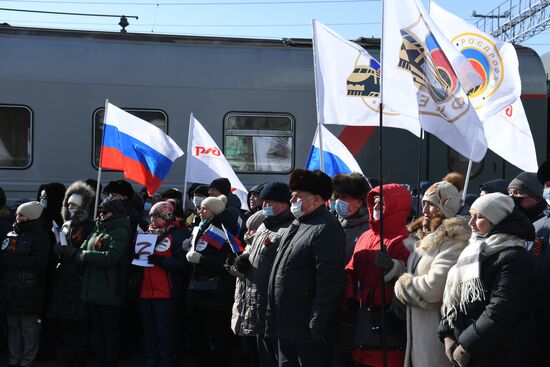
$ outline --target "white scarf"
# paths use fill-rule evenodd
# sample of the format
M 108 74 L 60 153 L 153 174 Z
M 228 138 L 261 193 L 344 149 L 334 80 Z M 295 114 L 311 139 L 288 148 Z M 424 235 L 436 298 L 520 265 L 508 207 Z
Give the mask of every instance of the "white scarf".
M 466 314 L 466 305 L 473 302 L 485 300 L 485 290 L 480 278 L 480 268 L 482 259 L 490 256 L 508 248 L 524 246 L 524 241 L 513 235 L 500 233 L 488 237 L 479 236 L 474 234 L 470 239 L 467 247 L 463 250 L 456 263 L 448 272 L 446 284 L 443 296 L 442 315 L 453 329 L 457 314 L 457 309 Z

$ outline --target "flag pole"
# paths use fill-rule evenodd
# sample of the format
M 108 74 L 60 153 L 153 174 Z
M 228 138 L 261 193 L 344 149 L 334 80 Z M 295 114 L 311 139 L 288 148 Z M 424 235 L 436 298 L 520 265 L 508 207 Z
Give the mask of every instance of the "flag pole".
M 464 205 L 466 197 L 468 187 L 471 173 L 472 166 L 473 164 L 471 159 L 470 158 L 468 165 L 465 181 L 462 195 L 461 202 L 461 206 Z
M 424 131 L 421 127 L 420 129 L 420 135 L 418 147 L 419 152 L 418 153 L 418 164 L 417 181 L 416 194 L 417 198 L 416 203 L 416 217 L 418 218 L 420 215 L 421 200 L 420 193 L 421 170 L 422 164 L 422 154 Z
M 187 151 L 186 164 L 184 178 L 184 184 L 183 201 L 182 205 L 184 209 L 185 207 L 187 196 L 187 171 L 189 167 L 190 158 L 191 152 L 192 146 L 191 148 L 192 143 L 193 129 L 194 121 L 194 117 L 193 113 L 190 114 L 189 127 L 188 138 L 187 147 Z
M 315 23 L 316 19 L 312 19 L 312 27 L 313 31 L 312 44 L 313 53 L 314 73 L 315 91 L 316 91 L 315 95 L 317 115 L 318 127 L 317 126 L 319 136 L 320 154 L 320 170 L 324 172 L 323 142 L 322 135 L 320 119 L 319 103 L 317 91 L 318 90 L 317 79 L 317 63 L 316 42 Z
M 109 101 L 110 100 L 106 99 L 104 112 L 103 125 L 102 142 L 100 150 L 99 164 L 97 182 L 96 187 L 96 191 L 94 209 L 94 221 L 96 217 L 97 219 L 97 214 L 100 192 L 102 168 L 101 165 L 102 159 L 101 161 L 102 155 L 102 149 L 104 145 L 105 133 L 105 123 L 107 115 Z
M 383 111 L 384 107 L 383 98 L 383 83 L 380 81 L 380 94 L 379 115 L 379 171 L 380 193 L 380 244 L 380 251 L 387 253 L 386 247 L 384 243 L 384 220 L 383 181 Z M 387 367 L 387 348 L 386 311 L 386 286 L 385 282 L 384 271 L 381 271 L 381 318 L 382 340 L 382 357 L 383 367 Z M 384 0 L 382 0 L 382 25 L 380 51 L 380 80 L 382 81 L 383 51 L 384 29 Z

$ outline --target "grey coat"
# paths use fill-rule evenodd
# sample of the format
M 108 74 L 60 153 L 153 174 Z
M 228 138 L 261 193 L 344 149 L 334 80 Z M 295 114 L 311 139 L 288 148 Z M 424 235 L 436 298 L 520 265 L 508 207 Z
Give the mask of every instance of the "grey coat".
M 370 228 L 369 221 L 369 215 L 368 208 L 365 206 L 360 208 L 357 216 L 347 219 L 339 216 L 339 221 L 343 228 L 346 236 L 346 240 L 345 255 L 344 263 L 348 264 L 352 256 L 354 251 L 355 245 L 359 237 Z

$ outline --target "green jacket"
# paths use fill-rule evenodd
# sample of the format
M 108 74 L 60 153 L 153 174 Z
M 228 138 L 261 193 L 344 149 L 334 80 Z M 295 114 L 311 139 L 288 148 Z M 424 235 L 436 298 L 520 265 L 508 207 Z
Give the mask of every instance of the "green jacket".
M 128 217 L 117 215 L 102 222 L 97 220 L 95 232 L 81 245 L 81 251 L 85 251 L 82 260 L 84 267 L 82 279 L 81 298 L 84 302 L 102 305 L 119 305 L 123 303 L 126 290 L 126 285 L 128 265 L 128 251 L 130 224 Z

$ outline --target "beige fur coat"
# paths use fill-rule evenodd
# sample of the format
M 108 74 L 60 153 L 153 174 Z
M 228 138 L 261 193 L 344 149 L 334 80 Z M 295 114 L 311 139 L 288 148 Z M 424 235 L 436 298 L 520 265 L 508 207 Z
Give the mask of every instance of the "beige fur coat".
M 408 339 L 406 351 L 405 366 L 426 367 L 448 366 L 449 362 L 444 353 L 444 345 L 439 341 L 436 331 L 441 318 L 440 313 L 441 304 L 448 271 L 456 262 L 460 254 L 467 244 L 471 234 L 466 217 L 455 217 L 445 219 L 437 229 L 419 241 L 414 233 L 405 243 L 411 252 L 407 262 L 407 271 L 397 281 L 394 289 L 397 298 L 407 306 L 407 327 Z

